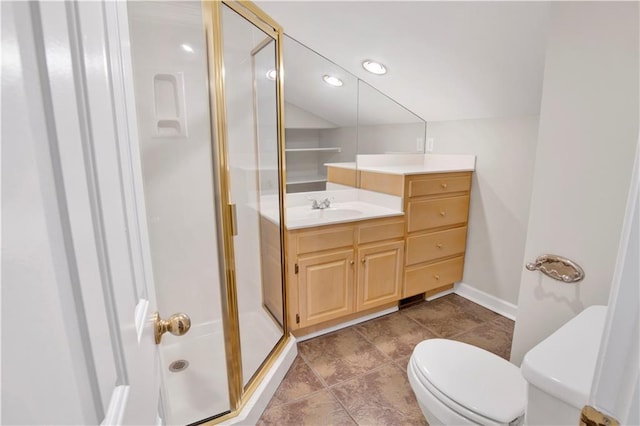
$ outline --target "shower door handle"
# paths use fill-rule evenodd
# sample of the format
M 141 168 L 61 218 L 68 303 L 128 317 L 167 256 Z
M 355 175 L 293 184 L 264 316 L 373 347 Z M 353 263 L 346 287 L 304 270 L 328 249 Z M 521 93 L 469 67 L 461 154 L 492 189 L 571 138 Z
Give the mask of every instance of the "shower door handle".
M 160 344 L 162 336 L 167 331 L 176 336 L 181 336 L 187 333 L 191 326 L 191 321 L 189 316 L 184 313 L 177 313 L 173 315 L 166 320 L 161 319 L 159 313 L 155 312 L 153 316 L 154 322 L 154 327 L 155 343 Z
M 236 205 L 236 203 L 229 204 L 231 227 L 230 225 L 232 237 L 233 236 L 237 236 L 238 232 L 237 225 L 237 214 Z

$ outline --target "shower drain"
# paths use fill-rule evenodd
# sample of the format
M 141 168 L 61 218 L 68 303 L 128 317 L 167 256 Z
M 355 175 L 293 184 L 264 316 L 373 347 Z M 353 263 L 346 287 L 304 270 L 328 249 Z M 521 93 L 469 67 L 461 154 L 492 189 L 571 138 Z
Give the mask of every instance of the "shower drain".
M 169 365 L 169 370 L 172 372 L 179 372 L 184 370 L 189 366 L 189 362 L 185 360 L 176 360 Z

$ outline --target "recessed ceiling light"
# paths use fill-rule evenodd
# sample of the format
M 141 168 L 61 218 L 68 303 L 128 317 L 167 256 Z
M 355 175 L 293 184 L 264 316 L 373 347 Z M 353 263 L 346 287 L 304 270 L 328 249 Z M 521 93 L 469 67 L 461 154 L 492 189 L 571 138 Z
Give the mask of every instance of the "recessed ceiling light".
M 277 73 L 275 69 L 271 69 L 267 71 L 266 75 L 267 79 L 272 80 L 276 80 Z
M 371 60 L 365 60 L 362 64 L 363 68 L 368 71 L 374 74 L 378 75 L 382 75 L 386 73 L 387 71 L 386 67 L 382 64 Z
M 343 81 L 338 78 L 334 76 L 326 75 L 325 74 L 322 78 L 325 82 L 326 83 L 330 85 L 335 87 L 339 87 L 343 85 Z
M 190 45 L 186 44 L 181 44 L 181 48 L 187 52 L 192 53 L 194 52 L 194 50 Z

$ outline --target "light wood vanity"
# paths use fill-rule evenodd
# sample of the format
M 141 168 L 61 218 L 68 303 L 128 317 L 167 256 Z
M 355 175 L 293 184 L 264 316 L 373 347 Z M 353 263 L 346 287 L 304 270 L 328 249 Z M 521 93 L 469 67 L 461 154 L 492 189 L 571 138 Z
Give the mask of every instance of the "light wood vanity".
M 471 172 L 401 175 L 358 171 L 359 187 L 404 197 L 404 215 L 380 219 L 373 219 L 287 231 L 288 254 L 287 265 L 287 311 L 289 324 L 295 334 L 304 334 L 396 305 L 401 299 L 423 293 L 434 294 L 452 287 L 453 283 L 462 279 L 471 181 Z M 332 173 L 330 167 L 328 175 L 331 180 Z
M 293 328 L 304 328 L 395 302 L 401 298 L 404 260 L 404 216 L 378 219 L 288 231 L 288 304 L 289 320 Z

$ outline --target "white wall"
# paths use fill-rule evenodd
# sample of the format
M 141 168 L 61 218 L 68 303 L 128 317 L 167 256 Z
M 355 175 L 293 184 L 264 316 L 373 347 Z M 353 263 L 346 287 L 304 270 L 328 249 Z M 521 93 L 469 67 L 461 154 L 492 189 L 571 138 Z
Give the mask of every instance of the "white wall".
M 425 148 L 425 131 L 426 123 L 422 122 L 420 123 L 394 123 L 375 125 L 365 125 L 359 124 L 358 129 L 358 154 L 374 154 L 399 153 L 423 153 Z
M 638 136 L 638 3 L 580 2 L 552 4 L 543 88 L 541 112 L 532 197 L 525 252 L 521 265 L 545 253 L 560 254 L 572 259 L 584 268 L 586 276 L 581 283 L 569 285 L 547 278 L 537 272 L 522 271 L 518 313 L 511 357 L 512 362 L 519 364 L 524 354 L 533 346 L 587 306 L 607 303 L 614 269 Z
M 428 122 L 427 127 L 427 138 L 434 138 L 435 153 L 462 154 L 473 154 L 477 156 L 475 173 L 473 174 L 467 244 L 463 282 L 477 289 L 510 303 L 517 303 L 522 262 L 526 237 L 538 128 L 538 116 L 437 122 Z

